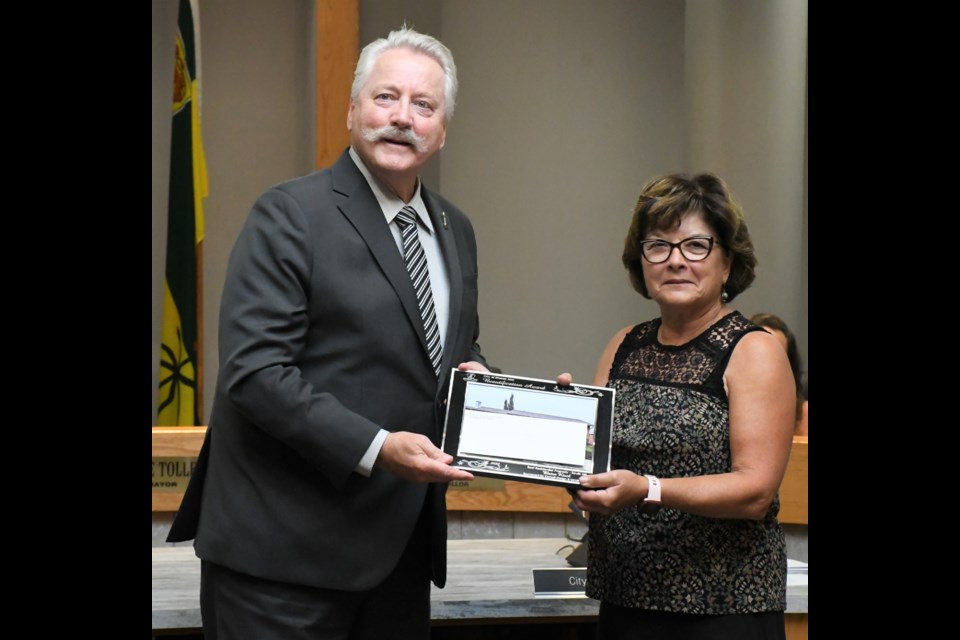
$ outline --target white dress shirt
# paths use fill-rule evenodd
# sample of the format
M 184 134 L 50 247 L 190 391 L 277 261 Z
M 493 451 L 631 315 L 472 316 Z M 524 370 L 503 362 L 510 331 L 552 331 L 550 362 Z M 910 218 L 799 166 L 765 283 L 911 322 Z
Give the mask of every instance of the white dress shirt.
M 403 255 L 401 231 L 394 221 L 396 216 L 404 206 L 412 206 L 418 213 L 418 236 L 424 251 L 428 267 L 441 346 L 443 346 L 449 321 L 449 299 L 450 295 L 449 278 L 443 258 L 438 238 L 421 195 L 421 184 L 418 178 L 414 194 L 410 201 L 406 203 L 383 187 L 367 168 L 351 146 L 349 153 L 354 162 L 365 178 L 377 200 L 393 235 L 401 256 Z M 369 477 L 376 459 L 389 432 L 382 427 L 355 469 L 359 474 Z

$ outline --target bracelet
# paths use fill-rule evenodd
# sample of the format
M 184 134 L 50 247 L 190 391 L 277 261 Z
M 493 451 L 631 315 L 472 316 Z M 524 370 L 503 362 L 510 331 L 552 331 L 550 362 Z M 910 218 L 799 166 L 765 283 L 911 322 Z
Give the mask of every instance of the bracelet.
M 660 504 L 661 500 L 661 485 L 659 479 L 652 475 L 645 474 L 644 476 L 648 479 L 649 484 L 648 489 L 648 496 L 644 499 L 643 504 Z
M 644 474 L 648 481 L 648 494 L 646 498 L 638 504 L 638 508 L 641 512 L 648 513 L 655 513 L 661 507 L 661 484 L 658 478 L 652 475 Z

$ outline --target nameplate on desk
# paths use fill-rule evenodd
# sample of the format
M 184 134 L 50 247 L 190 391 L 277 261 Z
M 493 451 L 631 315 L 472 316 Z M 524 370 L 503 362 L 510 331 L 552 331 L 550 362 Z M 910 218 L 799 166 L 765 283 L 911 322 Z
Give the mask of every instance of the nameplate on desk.
M 196 457 L 152 457 L 152 492 L 169 492 L 184 493 L 196 463 Z
M 586 568 L 548 568 L 538 569 L 533 569 L 534 593 L 535 598 L 584 598 L 586 585 Z

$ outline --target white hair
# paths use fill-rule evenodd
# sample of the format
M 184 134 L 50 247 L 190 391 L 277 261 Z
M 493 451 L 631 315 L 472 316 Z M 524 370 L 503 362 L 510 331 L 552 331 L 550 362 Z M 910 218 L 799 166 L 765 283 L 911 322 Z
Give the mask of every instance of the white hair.
M 377 39 L 364 47 L 358 59 L 351 91 L 351 100 L 357 101 L 360 91 L 369 76 L 374 64 L 381 54 L 392 49 L 405 48 L 427 55 L 437 61 L 444 73 L 444 119 L 448 124 L 453 116 L 458 85 L 456 66 L 452 54 L 448 48 L 435 38 L 410 29 L 404 25 L 399 30 L 391 31 L 386 38 Z

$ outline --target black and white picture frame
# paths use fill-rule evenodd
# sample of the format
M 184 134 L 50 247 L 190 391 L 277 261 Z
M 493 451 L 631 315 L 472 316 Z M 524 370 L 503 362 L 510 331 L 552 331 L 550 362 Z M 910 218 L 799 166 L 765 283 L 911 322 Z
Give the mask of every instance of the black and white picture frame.
M 616 392 L 610 388 L 578 384 L 562 386 L 553 381 L 509 375 L 454 370 L 451 378 L 442 449 L 454 457 L 453 466 L 464 468 L 475 475 L 566 487 L 578 487 L 581 475 L 609 471 L 613 408 Z

